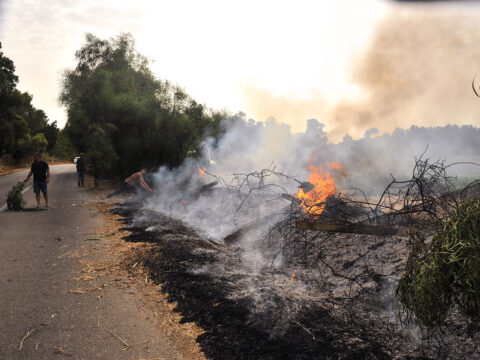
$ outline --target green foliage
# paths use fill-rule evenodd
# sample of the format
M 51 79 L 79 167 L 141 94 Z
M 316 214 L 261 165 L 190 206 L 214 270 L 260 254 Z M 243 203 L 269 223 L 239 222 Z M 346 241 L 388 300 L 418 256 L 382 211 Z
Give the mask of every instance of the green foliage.
M 32 99 L 31 95 L 27 93 L 23 93 L 16 89 L 16 85 L 18 81 L 18 77 L 14 74 L 15 68 L 13 61 L 3 55 L 0 50 L 0 156 L 11 156 L 18 162 L 26 156 L 31 156 L 35 148 L 46 150 L 52 149 L 53 145 L 49 146 L 48 141 L 55 143 L 58 130 L 56 127 L 56 122 L 49 124 L 48 119 L 44 111 L 34 108 L 31 103 Z M 43 137 L 35 137 L 41 133 Z M 47 141 L 47 145 L 45 146 L 43 139 Z
M 88 150 L 86 154 L 86 158 L 91 168 L 92 172 L 95 177 L 109 177 L 114 171 L 114 165 L 118 162 L 118 157 L 112 144 L 110 139 L 104 135 L 103 131 L 100 129 L 92 134 L 88 143 Z
M 47 124 L 44 129 L 43 133 L 48 143 L 46 152 L 52 153 L 52 152 L 55 147 L 59 131 L 56 120 L 50 124 Z
M 68 119 L 65 129 L 74 147 L 87 154 L 87 162 L 96 174 L 103 176 L 112 175 L 126 175 L 137 170 L 142 166 L 154 166 L 165 164 L 173 167 L 181 164 L 190 149 L 194 149 L 208 130 L 219 126 L 219 120 L 202 105 L 198 104 L 180 88 L 155 78 L 149 68 L 147 59 L 136 52 L 132 35 L 124 34 L 110 40 L 103 40 L 87 33 L 85 44 L 76 52 L 77 64 L 76 69 L 65 72 L 60 100 L 68 109 Z
M 33 152 L 37 152 L 42 153 L 46 151 L 48 144 L 44 134 L 42 133 L 37 133 L 36 135 L 31 138 L 31 145 Z
M 28 133 L 21 137 L 17 142 L 15 149 L 13 153 L 13 157 L 17 162 L 21 159 L 25 159 L 25 158 L 30 156 L 36 152 L 42 153 L 46 151 L 48 143 L 43 133 L 38 133 L 32 137 Z
M 7 93 L 11 92 L 15 87 L 18 81 L 18 77 L 14 74 L 15 70 L 15 67 L 12 60 L 4 56 L 2 51 L 0 51 L 0 97 Z M 2 47 L 0 42 L 0 44 L 0 50 Z
M 75 148 L 73 146 L 64 130 L 61 130 L 58 135 L 55 146 L 53 149 L 53 154 L 56 158 L 64 160 L 72 161 L 75 156 L 76 152 Z
M 25 187 L 25 183 L 23 182 L 19 182 L 8 192 L 7 197 L 7 208 L 10 210 L 15 211 L 19 211 L 23 209 L 25 205 L 25 202 L 23 198 L 22 191 L 23 191 Z
M 480 200 L 470 200 L 460 204 L 456 212 L 449 220 L 444 223 L 443 227 L 432 240 L 431 244 L 426 245 L 423 238 L 412 236 L 414 247 L 410 254 L 406 265 L 406 269 L 399 282 L 397 296 L 407 315 L 413 317 L 422 325 L 430 329 L 442 325 L 450 312 L 455 308 L 466 317 L 474 321 L 480 320 Z

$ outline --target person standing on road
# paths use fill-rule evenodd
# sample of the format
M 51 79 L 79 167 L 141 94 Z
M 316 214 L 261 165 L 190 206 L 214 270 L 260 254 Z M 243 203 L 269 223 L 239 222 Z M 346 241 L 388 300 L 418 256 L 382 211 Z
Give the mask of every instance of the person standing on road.
M 152 190 L 145 180 L 143 176 L 147 171 L 143 168 L 138 172 L 134 173 L 123 181 L 120 189 L 106 196 L 105 198 L 110 198 L 119 194 L 125 191 L 131 191 L 137 194 L 140 187 L 144 189 L 149 192 L 152 192 Z
M 85 160 L 83 156 L 83 153 L 80 153 L 80 157 L 78 158 L 76 162 L 76 166 L 78 177 L 78 185 L 79 187 L 83 187 L 84 186 L 85 166 Z
M 49 207 L 48 199 L 47 184 L 49 181 L 50 173 L 48 163 L 41 159 L 40 153 L 36 152 L 34 155 L 34 161 L 31 166 L 30 172 L 24 182 L 27 182 L 29 178 L 33 175 L 33 189 L 36 196 L 37 204 L 37 208 L 40 208 L 40 202 L 41 198 L 40 195 L 40 191 L 42 192 L 45 200 L 45 206 Z

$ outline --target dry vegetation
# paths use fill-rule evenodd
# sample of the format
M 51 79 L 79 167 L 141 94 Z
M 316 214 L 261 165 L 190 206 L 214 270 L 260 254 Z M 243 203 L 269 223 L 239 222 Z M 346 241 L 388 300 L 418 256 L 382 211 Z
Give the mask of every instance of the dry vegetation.
M 142 300 L 154 313 L 157 319 L 158 328 L 166 335 L 179 352 L 189 359 L 205 359 L 194 339 L 203 332 L 192 323 L 181 323 L 181 317 L 175 310 L 176 304 L 168 301 L 168 294 L 163 293 L 161 285 L 155 284 L 139 261 L 135 261 L 136 253 L 148 250 L 149 245 L 145 243 L 133 243 L 122 240 L 130 234 L 119 221 L 120 217 L 111 213 L 112 203 L 98 203 L 94 206 L 103 214 L 103 231 L 96 236 L 107 241 L 109 252 L 106 258 L 98 260 L 82 260 L 83 268 L 82 275 L 76 279 L 83 285 L 79 291 L 93 291 L 108 285 L 126 289 L 133 288 L 135 292 L 140 294 Z M 113 283 L 104 283 L 103 278 L 107 275 L 113 279 Z M 105 190 L 106 189 L 92 190 L 97 194 L 103 194 Z M 134 282 L 130 279 L 143 279 Z M 98 238 L 92 237 L 90 241 L 94 241 Z M 93 183 L 92 179 L 88 180 Z
M 133 243 L 124 241 L 131 233 L 123 224 L 120 216 L 112 214 L 110 210 L 115 204 L 99 201 L 102 197 L 113 188 L 106 182 L 101 182 L 99 187 L 95 189 L 93 176 L 86 176 L 85 181 L 86 188 L 95 201 L 83 204 L 75 204 L 71 206 L 85 206 L 95 208 L 102 216 L 102 228 L 91 234 L 86 234 L 85 242 L 103 244 L 86 250 L 68 251 L 57 258 L 72 258 L 80 261 L 81 267 L 79 274 L 73 279 L 78 284 L 67 291 L 78 295 L 95 292 L 99 301 L 103 296 L 101 290 L 107 287 L 114 287 L 136 294 L 136 298 L 154 314 L 156 325 L 161 332 L 165 334 L 172 346 L 186 359 L 206 359 L 195 340 L 203 331 L 190 322 L 182 322 L 182 318 L 175 309 L 177 304 L 168 300 L 168 296 L 160 284 L 156 284 L 149 275 L 142 262 L 137 256 L 143 252 L 148 251 L 150 244 L 141 242 Z M 122 338 L 122 334 L 113 331 L 109 331 L 110 336 L 114 337 L 125 350 L 132 347 L 144 345 L 153 340 L 147 340 L 133 344 L 129 339 Z M 97 319 L 97 327 L 103 326 L 101 313 Z M 92 343 L 95 347 L 99 344 Z

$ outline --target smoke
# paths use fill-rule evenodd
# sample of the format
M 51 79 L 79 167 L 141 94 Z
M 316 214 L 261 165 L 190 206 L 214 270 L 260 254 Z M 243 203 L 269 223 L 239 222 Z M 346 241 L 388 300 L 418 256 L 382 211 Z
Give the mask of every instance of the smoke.
M 249 256 L 256 259 L 261 251 L 261 239 L 289 203 L 280 197 L 282 193 L 296 194 L 299 182 L 306 181 L 309 175 L 308 164 L 325 167 L 328 162 L 340 162 L 349 175 L 346 179 L 333 171 L 338 190 L 345 194 L 355 187 L 361 188 L 369 195 L 376 196 L 391 180 L 391 174 L 399 178 L 408 178 L 415 159 L 427 149 L 424 156 L 449 162 L 468 161 L 480 163 L 479 130 L 473 127 L 433 126 L 451 124 L 478 124 L 480 117 L 480 103 L 471 90 L 471 81 L 480 61 L 480 52 L 475 45 L 480 42 L 480 31 L 475 29 L 473 19 L 465 15 L 449 16 L 439 11 L 427 14 L 421 11 L 419 13 L 399 12 L 393 14 L 380 25 L 369 49 L 356 65 L 353 79 L 368 95 L 360 101 L 345 100 L 333 109 L 322 110 L 326 103 L 321 99 L 300 101 L 277 97 L 257 91 L 250 92 L 252 103 L 264 109 L 265 113 L 278 111 L 289 119 L 297 119 L 320 110 L 322 123 L 314 119 L 308 119 L 306 132 L 293 134 L 289 126 L 270 117 L 266 122 L 247 120 L 242 112 L 224 122 L 224 135 L 218 139 L 208 138 L 199 146 L 199 158 L 187 160 L 181 167 L 172 171 L 162 168 L 154 176 L 158 194 L 150 201 L 149 206 L 183 220 L 211 239 L 220 242 L 226 237 L 255 222 L 255 229 L 241 234 L 240 239 L 248 249 L 255 249 Z M 456 174 L 472 176 L 479 174 L 478 168 L 462 168 Z M 204 186 L 215 181 L 219 183 L 214 191 Z M 246 175 L 270 168 L 269 176 L 259 172 L 254 176 Z M 204 169 L 207 173 L 201 177 Z
M 356 140 L 347 135 L 337 144 L 329 143 L 324 124 L 312 119 L 307 121 L 306 133 L 293 134 L 288 126 L 271 119 L 264 123 L 247 120 L 240 115 L 224 121 L 225 132 L 219 139 L 207 138 L 199 145 L 199 158 L 189 158 L 178 168 L 171 170 L 163 166 L 153 176 L 156 190 L 154 196 L 148 200 L 148 207 L 184 221 L 206 237 L 221 243 L 228 236 L 246 227 L 249 231 L 238 237 L 248 249 L 261 252 L 261 243 L 269 228 L 287 213 L 291 203 L 281 195 L 298 193 L 300 183 L 306 181 L 310 174 L 309 165 L 320 166 L 325 170 L 331 168 L 330 163 L 340 163 L 342 168 L 331 173 L 336 183 L 336 191 L 347 195 L 358 187 L 371 196 L 379 195 L 392 179 L 392 175 L 399 179 L 409 180 L 415 158 L 424 153 L 424 158 L 441 159 L 448 163 L 465 161 L 480 163 L 480 129 L 472 126 L 418 127 L 413 126 L 406 130 L 398 128 L 391 134 L 380 134 L 376 128 L 367 129 L 363 138 Z M 480 166 L 458 166 L 450 169 L 450 174 L 469 178 L 480 175 Z M 257 258 L 259 254 L 249 253 L 253 257 Z
M 242 184 L 248 174 L 268 168 L 303 180 L 307 175 L 307 161 L 310 151 L 301 148 L 296 138 L 291 132 L 288 126 L 278 123 L 272 119 L 264 123 L 257 123 L 252 120 L 248 122 L 243 117 L 237 117 L 224 123 L 225 133 L 218 139 L 209 138 L 200 144 L 200 157 L 189 159 L 178 168 L 171 171 L 163 167 L 153 177 L 157 189 L 155 197 L 150 200 L 149 206 L 182 219 L 208 237 L 221 242 L 223 238 L 234 232 L 244 225 L 271 212 L 275 207 L 270 203 L 267 210 L 261 202 L 253 211 L 249 202 L 245 200 L 246 195 L 253 197 L 273 197 L 281 203 L 280 207 L 287 204 L 277 196 L 279 192 L 294 192 L 298 184 L 282 176 L 272 175 L 271 178 L 251 177 Z M 213 182 L 218 182 L 214 192 L 208 188 Z M 268 185 L 278 185 L 277 191 L 271 192 Z M 259 188 L 252 192 L 248 194 L 250 188 Z
M 326 118 L 329 108 L 328 104 L 320 92 L 313 92 L 309 98 L 301 98 L 290 96 L 281 96 L 272 94 L 268 90 L 256 88 L 252 83 L 244 88 L 244 100 L 249 111 L 259 120 L 273 117 L 281 122 L 292 125 L 294 131 L 304 131 L 305 127 L 305 119 L 315 118 L 322 119 Z
M 357 103 L 345 101 L 334 110 L 331 122 L 335 124 L 331 130 L 332 134 L 341 134 L 346 129 L 352 129 L 348 132 L 357 136 L 367 128 L 376 127 L 382 132 L 392 132 L 396 127 L 407 128 L 412 125 L 439 126 L 450 124 L 479 124 L 480 107 L 471 90 L 471 81 L 480 64 L 480 52 L 476 46 L 480 41 L 480 33 L 474 25 L 474 19 L 466 16 L 449 16 L 442 14 L 415 16 L 404 14 L 392 16 L 380 26 L 371 48 L 358 65 L 354 73 L 354 81 L 368 93 L 368 101 Z
M 344 99 L 335 106 L 328 106 L 321 93 L 313 93 L 309 99 L 300 99 L 280 97 L 250 86 L 244 91 L 248 109 L 260 119 L 270 116 L 296 127 L 307 118 L 314 117 L 325 123 L 331 141 L 339 142 L 346 133 L 358 140 L 368 128 L 376 127 L 380 133 L 391 132 L 397 128 L 408 128 L 413 125 L 430 126 L 443 126 L 451 123 L 480 125 L 480 103 L 473 93 L 471 87 L 472 79 L 480 65 L 480 51 L 477 46 L 480 42 L 480 33 L 474 16 L 453 12 L 451 8 L 440 9 L 426 6 L 413 8 L 415 12 L 399 7 L 379 25 L 366 52 L 358 58 L 353 67 L 352 81 L 363 93 L 361 99 Z
M 272 263 L 278 267 L 285 265 L 281 256 L 272 257 L 281 247 L 266 250 L 264 246 L 266 237 L 273 225 L 282 220 L 293 204 L 281 194 L 295 194 L 301 182 L 309 178 L 308 164 L 328 168 L 327 163 L 339 162 L 349 175 L 346 179 L 341 172 L 332 172 L 339 193 L 347 194 L 355 187 L 361 188 L 369 196 L 379 195 L 394 175 L 398 179 L 409 179 L 415 158 L 422 154 L 435 160 L 480 162 L 480 128 L 447 124 L 479 124 L 480 102 L 472 93 L 471 82 L 480 60 L 480 51 L 475 48 L 480 32 L 474 29 L 472 19 L 466 17 L 450 19 L 442 14 L 415 16 L 408 14 L 396 14 L 385 21 L 379 28 L 369 50 L 355 67 L 354 80 L 367 93 L 362 101 L 345 100 L 330 110 L 319 94 L 317 99 L 299 100 L 278 97 L 259 91 L 249 91 L 251 103 L 262 109 L 264 115 L 271 114 L 285 122 L 317 116 L 321 121 L 310 118 L 304 133 L 292 133 L 290 126 L 271 117 L 264 122 L 248 121 L 243 113 L 224 120 L 224 132 L 218 139 L 207 138 L 200 144 L 197 158 L 189 158 L 178 168 L 172 170 L 162 167 L 153 176 L 156 193 L 147 201 L 147 207 L 181 220 L 192 227 L 205 237 L 221 244 L 231 237 L 241 249 L 238 253 L 240 266 L 233 269 L 222 263 L 194 271 L 242 273 L 242 281 L 236 281 L 239 289 L 233 296 L 250 296 L 253 302 L 253 312 L 269 313 L 277 309 L 269 297 L 283 296 L 288 304 L 286 308 L 291 314 L 282 318 L 286 321 L 296 314 L 295 294 L 302 294 L 304 284 L 298 281 L 285 286 L 285 276 L 262 275 L 262 268 Z M 385 303 L 387 315 L 392 316 L 394 282 L 386 285 L 380 300 Z M 456 175 L 479 177 L 480 167 L 455 168 Z M 343 290 L 335 278 L 334 291 Z M 276 327 L 283 328 L 281 321 Z

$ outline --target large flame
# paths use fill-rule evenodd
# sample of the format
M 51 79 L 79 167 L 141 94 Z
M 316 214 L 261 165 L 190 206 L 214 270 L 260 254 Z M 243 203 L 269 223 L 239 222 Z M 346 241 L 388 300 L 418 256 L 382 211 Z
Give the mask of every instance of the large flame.
M 331 174 L 330 170 L 336 170 L 341 175 L 345 177 L 347 175 L 341 164 L 331 162 L 327 164 L 328 171 L 326 171 L 320 166 L 309 165 L 308 167 L 311 173 L 307 181 L 313 185 L 313 189 L 305 191 L 301 186 L 295 197 L 301 200 L 301 205 L 308 214 L 312 216 L 319 216 L 324 210 L 326 201 L 329 196 L 335 195 L 336 189 L 335 181 Z

